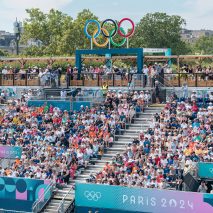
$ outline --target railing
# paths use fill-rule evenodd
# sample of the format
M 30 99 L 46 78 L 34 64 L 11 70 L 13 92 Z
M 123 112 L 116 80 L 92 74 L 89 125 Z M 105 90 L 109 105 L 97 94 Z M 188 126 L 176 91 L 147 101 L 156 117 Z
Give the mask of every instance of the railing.
M 80 86 L 99 87 L 103 85 L 103 82 L 107 82 L 108 86 L 119 87 L 139 88 L 144 87 L 154 87 L 154 80 L 158 80 L 167 87 L 175 86 L 173 87 L 181 87 L 185 83 L 190 87 L 211 87 L 213 84 L 213 73 L 206 74 L 204 73 L 168 73 L 161 74 L 153 78 L 150 76 L 148 77 L 143 74 L 121 74 L 111 73 L 107 74 L 87 73 L 82 73 L 80 74 L 77 73 L 68 75 L 64 74 L 58 76 L 54 76 L 50 74 L 41 76 L 40 78 L 38 74 L 0 74 L 0 86 L 35 86 L 58 87 Z
M 168 82 L 175 87 L 181 87 L 185 82 L 188 86 L 189 87 L 211 87 L 213 84 L 213 73 L 208 74 L 202 73 L 191 73 L 193 74 L 187 73 L 178 73 L 174 74 L 170 73 L 171 74 L 165 73 L 163 78 Z
M 44 193 L 39 196 L 39 197 L 34 203 L 32 207 L 32 212 L 37 213 L 41 211 L 51 198 L 52 196 L 53 191 L 55 187 L 55 183 L 51 182 L 49 186 L 45 189 Z M 49 198 L 50 196 L 50 198 L 45 200 L 45 196 L 48 195 L 50 194 Z
M 8 210 L 4 209 L 0 209 L 0 213 L 29 213 L 31 212 L 22 211 Z
M 68 209 L 68 208 L 72 207 L 71 208 L 75 207 L 72 205 L 74 203 L 74 199 L 70 201 L 70 204 L 66 207 L 65 208 L 65 203 L 66 199 L 70 194 L 71 196 L 71 191 L 73 191 L 73 189 L 70 189 L 67 193 L 63 198 L 61 201 L 57 210 L 58 213 L 65 213 Z

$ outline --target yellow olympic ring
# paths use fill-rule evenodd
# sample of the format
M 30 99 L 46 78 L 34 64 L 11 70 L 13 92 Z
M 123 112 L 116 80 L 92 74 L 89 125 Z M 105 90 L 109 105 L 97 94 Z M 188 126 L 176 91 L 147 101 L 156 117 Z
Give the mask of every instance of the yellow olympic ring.
M 109 40 L 107 37 L 106 40 L 103 44 L 99 44 L 96 40 L 95 35 L 97 34 L 98 30 L 99 29 L 96 29 L 93 34 L 93 35 L 92 39 L 94 44 L 99 47 L 104 47 L 108 44 Z M 107 36 L 109 36 L 109 32 L 104 28 L 101 28 L 102 32 L 103 30 L 104 32 Z

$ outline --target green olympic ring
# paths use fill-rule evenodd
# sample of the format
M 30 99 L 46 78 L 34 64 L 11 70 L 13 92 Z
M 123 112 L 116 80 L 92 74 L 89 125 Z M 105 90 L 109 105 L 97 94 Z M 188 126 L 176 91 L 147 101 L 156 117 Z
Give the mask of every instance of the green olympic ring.
M 113 35 L 116 29 L 112 29 L 110 33 L 110 41 L 114 46 L 119 47 L 123 46 L 125 43 L 127 39 L 126 37 L 123 37 L 122 41 L 119 43 L 114 42 L 113 39 Z M 120 26 L 120 31 L 125 35 L 126 34 L 125 30 L 121 27 Z

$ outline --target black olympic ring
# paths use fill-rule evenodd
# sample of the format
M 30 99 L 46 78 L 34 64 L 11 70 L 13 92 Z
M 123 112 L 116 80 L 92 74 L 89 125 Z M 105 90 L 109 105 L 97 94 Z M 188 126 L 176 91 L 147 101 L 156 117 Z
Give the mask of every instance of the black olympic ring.
M 104 20 L 101 24 L 101 33 L 107 38 L 109 38 L 115 36 L 115 35 L 117 32 L 118 27 L 116 21 L 115 21 L 111 19 L 108 19 Z M 112 22 L 114 26 L 114 33 L 113 31 L 112 35 L 106 35 L 102 29 L 104 25 L 106 22 Z

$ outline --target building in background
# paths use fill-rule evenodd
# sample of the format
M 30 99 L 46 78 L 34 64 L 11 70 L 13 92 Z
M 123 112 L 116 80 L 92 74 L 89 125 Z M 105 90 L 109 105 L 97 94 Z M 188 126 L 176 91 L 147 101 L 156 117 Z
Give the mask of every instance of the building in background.
M 187 42 L 192 43 L 196 42 L 198 39 L 204 36 L 212 36 L 213 34 L 213 30 L 202 30 L 204 29 L 198 30 L 194 30 L 182 29 L 181 34 L 182 39 Z

